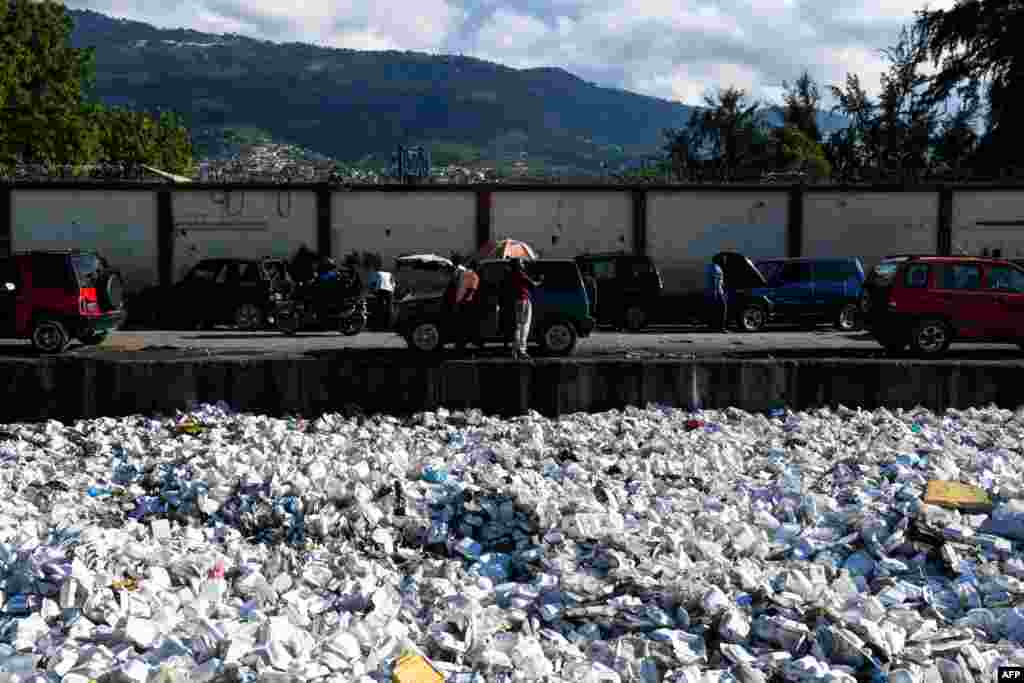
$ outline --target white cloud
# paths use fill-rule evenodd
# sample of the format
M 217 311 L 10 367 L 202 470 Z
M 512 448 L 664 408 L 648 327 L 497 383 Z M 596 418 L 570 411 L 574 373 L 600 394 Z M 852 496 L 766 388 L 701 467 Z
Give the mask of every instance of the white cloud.
M 188 0 L 181 4 L 152 0 L 68 0 L 68 4 L 169 27 L 187 27 L 206 32 L 234 32 L 269 40 L 310 42 L 328 46 L 370 50 L 390 49 L 458 52 L 516 67 L 557 66 L 597 83 L 696 105 L 705 92 L 732 85 L 746 89 L 754 97 L 777 100 L 782 80 L 794 81 L 805 67 L 822 86 L 843 83 L 847 72 L 858 73 L 869 92 L 876 93 L 885 62 L 879 50 L 894 43 L 901 25 L 911 22 L 925 0 L 638 0 L 625 6 L 616 0 L 404 0 L 395 3 L 369 3 L 364 0 L 305 0 L 285 5 L 273 0 Z M 948 9 L 955 0 L 930 0 L 930 9 Z

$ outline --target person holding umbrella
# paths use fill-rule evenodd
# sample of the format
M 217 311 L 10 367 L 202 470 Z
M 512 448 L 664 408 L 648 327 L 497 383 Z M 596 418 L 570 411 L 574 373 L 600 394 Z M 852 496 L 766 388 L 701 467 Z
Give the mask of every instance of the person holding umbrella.
M 511 269 L 509 277 L 509 283 L 515 296 L 516 348 L 513 353 L 513 358 L 517 360 L 530 358 L 527 352 L 527 346 L 532 318 L 532 291 L 543 284 L 543 276 L 536 280 L 531 279 L 525 271 L 523 259 L 514 257 L 511 262 Z

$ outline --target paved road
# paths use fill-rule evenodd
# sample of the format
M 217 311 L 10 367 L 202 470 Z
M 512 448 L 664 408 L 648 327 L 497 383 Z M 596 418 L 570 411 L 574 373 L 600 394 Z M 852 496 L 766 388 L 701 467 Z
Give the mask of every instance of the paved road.
M 829 358 L 885 358 L 889 356 L 864 332 L 840 333 L 824 326 L 813 332 L 781 327 L 754 334 L 739 333 L 716 334 L 697 328 L 675 327 L 656 327 L 640 333 L 629 333 L 601 330 L 580 342 L 575 356 L 586 358 L 671 358 L 683 359 L 696 357 Z M 167 358 L 205 356 L 258 356 L 268 354 L 298 354 L 342 356 L 388 356 L 412 354 L 403 340 L 393 333 L 366 332 L 354 337 L 344 337 L 335 333 L 305 333 L 289 338 L 275 332 L 246 333 L 220 329 L 211 331 L 119 331 L 98 347 L 73 346 L 67 353 L 73 356 Z M 951 359 L 970 360 L 1020 360 L 1024 355 L 1015 345 L 955 345 L 947 356 Z M 27 342 L 0 342 L 0 358 L 33 356 Z M 464 356 L 483 358 L 508 354 L 499 346 L 491 346 L 482 351 L 468 351 Z M 458 357 L 454 351 L 447 351 L 451 357 Z

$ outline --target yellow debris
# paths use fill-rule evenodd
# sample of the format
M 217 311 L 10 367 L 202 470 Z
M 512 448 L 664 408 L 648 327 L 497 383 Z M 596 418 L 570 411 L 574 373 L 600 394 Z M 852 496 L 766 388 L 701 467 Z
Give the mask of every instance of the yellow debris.
M 392 683 L 443 683 L 444 679 L 443 675 L 433 668 L 428 661 L 419 654 L 411 653 L 405 653 L 398 659 L 393 670 Z
M 926 493 L 923 500 L 924 503 L 974 513 L 987 513 L 993 509 L 993 504 L 987 492 L 980 488 L 958 482 L 933 480 L 928 482 Z

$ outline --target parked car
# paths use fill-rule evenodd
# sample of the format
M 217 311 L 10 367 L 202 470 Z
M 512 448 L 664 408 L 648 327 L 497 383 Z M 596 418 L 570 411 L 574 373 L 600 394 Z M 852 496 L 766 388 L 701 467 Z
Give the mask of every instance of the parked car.
M 865 282 L 861 308 L 866 328 L 890 352 L 900 352 L 909 345 L 918 355 L 939 356 L 946 352 L 951 343 L 958 341 L 979 341 L 1012 343 L 1024 347 L 1024 268 L 1005 260 L 978 257 L 934 256 L 907 256 L 885 260 L 873 269 Z
M 755 264 L 768 281 L 768 288 L 759 291 L 773 301 L 775 307 L 772 320 L 808 324 L 830 323 L 840 330 L 848 331 L 856 329 L 859 323 L 859 307 L 865 275 L 861 261 L 856 258 L 786 258 L 759 260 Z
M 657 268 L 649 257 L 621 252 L 589 254 L 578 256 L 576 262 L 582 274 L 593 278 L 596 283 L 596 294 L 588 291 L 591 300 L 596 302 L 594 318 L 600 323 L 609 324 L 632 331 L 640 331 L 657 315 L 659 299 L 663 289 L 662 279 Z
M 31 251 L 0 259 L 0 300 L 2 307 L 0 315 L 1 337 L 30 339 L 37 350 L 44 353 L 59 353 L 66 349 L 73 338 L 89 346 L 103 342 L 109 332 L 118 328 L 124 320 L 122 279 L 96 251 Z
M 544 353 L 554 355 L 570 355 L 579 339 L 589 336 L 595 327 L 582 277 L 575 262 L 568 259 L 541 259 L 524 263 L 531 278 L 544 277 L 544 283 L 535 291 L 530 340 L 539 343 Z M 396 332 L 405 338 L 411 348 L 426 352 L 437 351 L 453 340 L 452 322 L 447 315 L 443 294 L 432 294 L 399 301 Z M 479 300 L 484 312 L 480 319 L 478 338 L 482 343 L 505 342 L 498 309 L 502 288 L 509 266 L 507 260 L 485 260 L 478 265 L 480 279 Z
M 217 324 L 230 324 L 242 330 L 257 330 L 266 327 L 275 305 L 271 295 L 278 293 L 287 296 L 294 288 L 286 261 L 277 258 L 251 259 L 216 258 L 202 260 L 191 269 L 180 282 L 168 287 L 154 287 L 144 290 L 129 302 L 130 318 L 135 322 L 147 324 L 169 324 L 176 327 L 207 328 Z

